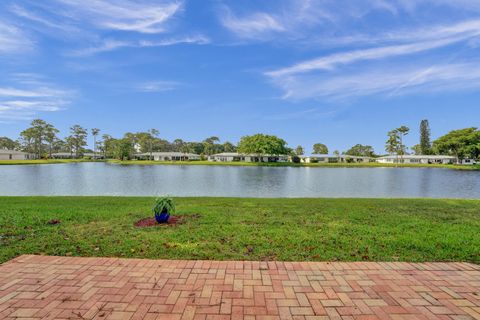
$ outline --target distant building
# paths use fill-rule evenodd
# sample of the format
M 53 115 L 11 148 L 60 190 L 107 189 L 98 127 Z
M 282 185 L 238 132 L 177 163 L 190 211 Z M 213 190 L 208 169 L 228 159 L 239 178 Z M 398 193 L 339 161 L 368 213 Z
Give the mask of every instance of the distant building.
M 52 153 L 51 158 L 54 159 L 75 159 L 77 158 L 75 153 L 65 152 L 60 152 L 56 153 Z M 94 153 L 90 152 L 85 152 L 87 153 L 81 153 L 79 156 L 80 159 L 84 158 L 97 159 L 104 159 L 104 157 L 103 153 L 99 152 L 96 153 L 96 156 Z
M 361 156 L 341 155 L 316 154 L 312 155 L 304 156 L 300 156 L 301 162 L 308 163 L 364 163 L 373 162 L 375 158 Z
M 456 163 L 457 160 L 456 157 L 451 156 L 439 155 L 405 155 L 401 156 L 393 155 L 388 155 L 390 156 L 385 156 L 377 158 L 377 162 L 382 163 L 394 163 L 417 164 L 451 164 Z
M 36 159 L 36 156 L 33 154 L 14 150 L 0 149 L 0 160 L 31 160 Z
M 461 162 L 462 165 L 473 165 L 477 164 L 477 161 L 473 159 L 462 159 Z
M 175 152 L 152 152 L 151 154 L 149 153 L 145 153 L 137 154 L 135 155 L 135 159 L 140 160 L 150 160 L 151 155 L 152 156 L 154 161 L 191 161 L 200 160 L 200 156 L 196 154 L 189 153 Z
M 229 153 L 220 153 L 218 154 L 211 155 L 208 157 L 208 161 L 217 162 L 288 162 L 290 158 L 286 155 L 255 155 L 251 154 Z

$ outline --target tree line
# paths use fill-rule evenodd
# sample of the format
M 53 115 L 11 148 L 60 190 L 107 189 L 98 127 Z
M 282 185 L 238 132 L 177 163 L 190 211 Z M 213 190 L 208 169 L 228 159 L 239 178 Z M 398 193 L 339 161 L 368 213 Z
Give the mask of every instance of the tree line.
M 471 127 L 452 131 L 431 142 L 431 132 L 428 119 L 425 119 L 420 122 L 419 132 L 420 130 L 420 139 L 419 143 L 410 148 L 413 154 L 418 155 L 447 155 L 456 157 L 458 159 L 478 159 L 480 156 L 480 130 L 475 127 Z M 403 140 L 405 136 L 409 134 L 410 130 L 407 126 L 402 126 L 388 132 L 388 138 L 385 145 L 385 151 L 391 155 L 395 155 L 400 158 L 408 154 L 408 149 Z
M 34 119 L 29 127 L 21 132 L 17 140 L 13 140 L 7 137 L 0 137 L 0 149 L 18 150 L 34 154 L 39 158 L 51 158 L 52 154 L 61 152 L 68 153 L 73 157 L 80 158 L 87 152 L 107 158 L 126 160 L 134 158 L 135 153 L 147 153 L 151 156 L 153 152 L 178 152 L 199 154 L 205 157 L 214 154 L 226 152 L 237 152 L 246 154 L 271 155 L 280 155 L 303 156 L 306 150 L 300 145 L 295 148 L 289 148 L 286 141 L 273 135 L 258 134 L 242 137 L 237 145 L 227 141 L 222 143 L 219 137 L 215 136 L 209 137 L 199 142 L 176 139 L 171 142 L 159 137 L 160 133 L 157 129 L 151 129 L 144 132 L 131 133 L 127 132 L 120 138 L 115 138 L 108 134 L 101 134 L 101 130 L 97 128 L 87 129 L 79 125 L 70 126 L 69 134 L 63 138 L 59 138 L 59 130 L 49 123 L 40 119 Z M 420 124 L 420 140 L 418 144 L 410 148 L 414 154 L 425 155 L 435 154 L 450 155 L 460 158 L 478 158 L 480 154 L 480 131 L 474 127 L 452 131 L 432 142 L 430 138 L 430 129 L 428 120 L 422 120 Z M 409 134 L 410 129 L 404 125 L 388 132 L 388 138 L 385 145 L 385 150 L 388 154 L 400 157 L 409 153 L 408 148 L 404 142 L 404 137 Z M 357 144 L 341 154 L 354 156 L 377 157 L 373 147 L 369 145 Z M 329 154 L 329 149 L 324 143 L 315 143 L 312 147 L 312 154 Z M 89 135 L 93 140 L 93 150 L 86 148 Z M 340 155 L 340 151 L 334 150 L 333 155 Z

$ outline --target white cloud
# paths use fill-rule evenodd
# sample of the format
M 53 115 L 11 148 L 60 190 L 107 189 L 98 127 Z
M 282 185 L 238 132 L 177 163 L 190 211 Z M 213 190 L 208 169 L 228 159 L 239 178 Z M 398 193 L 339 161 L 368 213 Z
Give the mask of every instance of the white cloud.
M 70 52 L 70 55 L 75 56 L 86 56 L 93 55 L 98 53 L 107 52 L 122 48 L 149 47 L 155 47 L 170 46 L 180 44 L 207 44 L 211 41 L 208 38 L 202 35 L 193 35 L 195 36 L 190 36 L 174 38 L 168 38 L 160 40 L 150 40 L 130 41 L 126 41 L 111 39 L 106 39 L 100 42 L 98 45 L 80 49 Z
M 389 40 L 406 41 L 414 41 L 413 43 L 401 44 L 389 46 L 355 50 L 326 56 L 301 62 L 292 66 L 268 72 L 265 74 L 271 77 L 277 77 L 309 72 L 317 70 L 330 70 L 339 65 L 343 65 L 366 60 L 374 60 L 388 58 L 403 55 L 409 55 L 450 45 L 462 41 L 474 38 L 480 36 L 480 20 L 474 20 L 459 23 L 451 26 L 441 26 L 434 28 L 430 28 L 421 32 L 407 32 L 392 34 L 389 36 Z
M 63 89 L 43 81 L 43 77 L 33 74 L 18 74 L 9 77 L 9 82 L 14 82 L 14 84 L 7 86 L 0 86 L 0 119 L 28 119 L 40 112 L 52 112 L 64 109 L 71 102 L 69 101 L 75 94 L 71 91 Z
M 269 33 L 285 31 L 285 28 L 277 17 L 263 12 L 256 12 L 244 17 L 236 17 L 229 9 L 225 9 L 224 12 L 221 16 L 221 21 L 223 25 L 238 36 L 244 38 L 260 38 Z
M 34 44 L 32 40 L 20 29 L 12 25 L 10 25 L 0 21 L 0 54 L 11 54 L 24 53 L 30 51 L 34 48 Z
M 67 13 L 72 15 L 72 17 L 86 19 L 100 28 L 123 31 L 130 31 L 142 33 L 160 33 L 166 31 L 166 22 L 172 18 L 182 7 L 182 2 L 178 1 L 135 1 L 120 0 L 114 1 L 91 0 L 87 1 L 81 0 L 55 0 L 59 3 L 63 5 L 68 9 Z
M 414 66 L 404 64 L 388 68 L 369 69 L 353 73 L 328 75 L 305 75 L 275 79 L 274 83 L 281 87 L 285 92 L 284 99 L 293 99 L 324 98 L 334 100 L 343 100 L 358 97 L 380 94 L 384 96 L 395 96 L 416 93 L 446 92 L 476 89 L 480 89 L 480 61 L 472 61 L 465 63 L 458 63 L 435 65 L 431 66 L 427 64 Z
M 143 92 L 153 93 L 156 92 L 162 92 L 175 90 L 180 84 L 178 82 L 172 81 L 148 81 L 150 82 L 145 82 L 138 85 L 136 87 L 138 91 Z

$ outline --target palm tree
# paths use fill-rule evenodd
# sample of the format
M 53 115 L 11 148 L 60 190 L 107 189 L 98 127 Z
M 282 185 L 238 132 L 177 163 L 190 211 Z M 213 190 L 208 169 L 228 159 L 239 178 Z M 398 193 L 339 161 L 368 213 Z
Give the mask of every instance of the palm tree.
M 96 138 L 100 131 L 100 129 L 96 128 L 92 128 L 91 131 L 94 141 L 94 160 L 98 159 L 97 158 L 96 155 L 96 151 L 97 145 Z

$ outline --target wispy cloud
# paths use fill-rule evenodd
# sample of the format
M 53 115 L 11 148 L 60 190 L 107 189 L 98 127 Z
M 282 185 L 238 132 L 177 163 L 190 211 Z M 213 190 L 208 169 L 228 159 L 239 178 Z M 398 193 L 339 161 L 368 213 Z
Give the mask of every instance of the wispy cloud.
M 429 93 L 458 91 L 476 89 L 480 89 L 480 60 L 466 63 L 456 63 L 432 66 L 427 64 L 411 67 L 407 64 L 403 64 L 396 67 L 391 67 L 387 70 L 377 69 L 369 69 L 355 73 L 332 75 L 306 75 L 276 79 L 275 83 L 285 91 L 284 98 L 291 99 L 323 98 L 333 100 L 343 100 L 357 97 L 381 94 L 386 97 L 417 93 Z
M 143 33 L 161 33 L 167 31 L 166 22 L 174 16 L 182 7 L 182 1 L 135 1 L 118 0 L 114 2 L 109 1 L 93 0 L 88 1 L 80 0 L 55 0 L 65 8 L 64 14 L 78 19 L 80 17 L 101 28 L 123 31 L 129 31 Z
M 0 21 L 0 54 L 11 54 L 24 53 L 30 51 L 34 48 L 34 43 L 27 34 L 19 28 L 9 24 Z
M 28 119 L 40 112 L 51 112 L 61 110 L 70 104 L 70 99 L 74 96 L 74 92 L 60 88 L 44 81 L 42 77 L 32 74 L 29 80 L 29 74 L 20 74 L 18 75 L 11 75 L 10 81 L 15 83 L 9 86 L 0 86 L 0 119 Z
M 150 40 L 130 41 L 126 40 L 106 39 L 100 42 L 98 45 L 80 49 L 70 52 L 69 55 L 74 56 L 86 56 L 93 55 L 98 53 L 107 52 L 122 48 L 135 48 L 156 47 L 169 46 L 181 44 L 197 44 L 201 45 L 210 43 L 210 40 L 206 36 L 200 35 L 195 35 L 191 36 L 182 37 L 174 38 L 167 38 L 159 40 Z
M 221 21 L 224 26 L 241 38 L 260 38 L 273 32 L 278 32 L 285 31 L 285 28 L 279 20 L 279 18 L 273 15 L 262 12 L 256 12 L 243 17 L 239 17 L 233 14 L 230 9 L 225 8 L 221 16 Z
M 159 80 L 155 81 L 150 81 L 141 83 L 136 86 L 137 91 L 149 93 L 162 92 L 175 90 L 181 84 L 178 82 L 172 81 L 168 81 Z
M 454 64 L 453 59 L 464 50 L 474 50 L 472 43 L 480 37 L 480 20 L 473 19 L 448 25 L 426 27 L 415 32 L 403 30 L 376 37 L 380 43 L 388 42 L 392 44 L 360 49 L 354 49 L 299 62 L 290 66 L 268 71 L 264 73 L 273 83 L 284 90 L 284 98 L 289 99 L 324 98 L 340 98 L 378 94 L 384 94 L 390 96 L 414 92 L 413 87 L 426 91 L 434 91 L 440 87 L 447 87 L 451 81 L 451 89 L 459 90 L 461 88 L 470 89 L 477 86 L 480 79 L 479 69 L 472 63 Z M 463 50 L 457 50 L 446 55 L 437 52 L 444 47 L 463 44 Z M 418 55 L 427 53 L 430 57 L 427 64 Z M 399 58 L 403 56 L 410 57 L 408 61 Z M 435 49 L 438 54 L 431 54 Z M 370 47 L 372 42 L 366 41 Z M 372 39 L 366 35 L 365 39 Z M 468 72 L 468 68 L 473 68 Z

